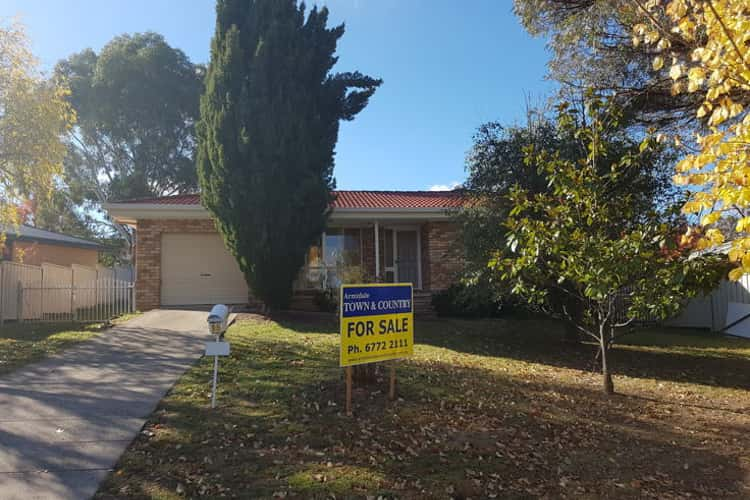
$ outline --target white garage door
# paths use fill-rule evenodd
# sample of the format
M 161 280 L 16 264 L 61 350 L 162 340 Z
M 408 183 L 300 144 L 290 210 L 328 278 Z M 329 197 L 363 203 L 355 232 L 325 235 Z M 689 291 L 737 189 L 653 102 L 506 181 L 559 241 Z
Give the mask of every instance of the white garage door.
M 161 275 L 162 279 L 161 302 L 164 306 L 205 304 L 245 304 L 248 299 L 248 287 L 236 261 L 225 247 L 222 238 L 217 234 L 164 233 L 162 237 L 161 260 Z

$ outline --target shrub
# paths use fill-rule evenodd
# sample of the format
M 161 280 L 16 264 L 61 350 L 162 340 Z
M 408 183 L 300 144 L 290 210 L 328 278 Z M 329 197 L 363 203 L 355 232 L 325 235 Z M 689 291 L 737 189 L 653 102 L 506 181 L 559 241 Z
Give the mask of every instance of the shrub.
M 432 297 L 432 305 L 438 316 L 476 318 L 496 317 L 500 316 L 503 309 L 503 302 L 495 297 L 488 287 L 474 285 L 454 284 L 447 289 L 436 293 Z
M 326 289 L 314 291 L 313 301 L 320 312 L 336 312 L 338 308 L 338 293 L 336 289 L 330 288 L 324 288 Z

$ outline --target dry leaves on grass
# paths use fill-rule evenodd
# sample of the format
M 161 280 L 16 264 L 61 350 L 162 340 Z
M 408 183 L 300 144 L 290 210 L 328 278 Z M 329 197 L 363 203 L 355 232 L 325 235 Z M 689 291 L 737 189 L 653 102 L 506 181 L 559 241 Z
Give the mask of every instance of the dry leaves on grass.
M 130 449 L 100 495 L 139 497 L 144 491 L 134 490 L 132 484 L 148 485 L 147 497 L 163 490 L 178 497 L 341 498 L 503 498 L 507 497 L 620 498 L 697 498 L 742 497 L 748 493 L 750 416 L 735 408 L 750 407 L 747 391 L 672 380 L 674 372 L 687 370 L 692 378 L 694 367 L 677 370 L 667 360 L 650 368 L 662 372 L 665 380 L 620 375 L 616 381 L 624 394 L 607 401 L 599 392 L 599 376 L 576 366 L 561 365 L 561 349 L 554 349 L 544 364 L 536 344 L 525 348 L 518 340 L 484 332 L 476 335 L 481 351 L 475 353 L 469 341 L 457 346 L 455 330 L 449 336 L 423 330 L 416 358 L 398 364 L 399 400 L 388 404 L 384 376 L 375 386 L 355 387 L 355 419 L 347 418 L 342 412 L 343 380 L 336 363 L 336 337 L 328 334 L 299 333 L 268 323 L 239 325 L 229 333 L 234 352 L 223 372 L 222 407 L 215 413 L 207 409 L 210 362 L 191 371 L 167 398 L 142 435 Z M 486 345 L 503 344 L 498 349 L 515 355 L 495 356 Z M 692 362 L 705 367 L 717 367 L 697 357 Z

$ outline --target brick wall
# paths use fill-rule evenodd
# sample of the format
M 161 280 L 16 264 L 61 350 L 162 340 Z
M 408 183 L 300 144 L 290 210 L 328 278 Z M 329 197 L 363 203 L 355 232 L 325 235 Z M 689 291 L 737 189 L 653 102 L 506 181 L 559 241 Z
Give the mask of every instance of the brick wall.
M 463 267 L 463 252 L 461 248 L 461 240 L 458 226 L 452 222 L 427 222 L 421 227 L 422 245 L 422 255 L 423 265 L 422 270 L 423 286 L 424 290 L 438 291 L 446 288 L 456 281 Z
M 41 243 L 22 241 L 15 241 L 11 243 L 12 247 L 12 261 L 21 262 L 31 265 L 40 265 L 43 263 L 49 263 L 64 266 L 69 266 L 72 264 L 78 264 L 91 267 L 95 267 L 98 262 L 98 250 Z
M 212 233 L 216 232 L 213 221 L 209 219 L 146 219 L 137 221 L 135 252 L 136 274 L 136 309 L 143 311 L 160 307 L 161 275 L 161 249 L 162 233 Z
M 136 307 L 140 310 L 149 310 L 160 306 L 161 279 L 161 242 L 163 233 L 216 233 L 213 221 L 209 219 L 145 219 L 137 221 L 135 252 L 136 276 Z M 460 247 L 460 237 L 458 228 L 453 222 L 429 222 L 421 225 L 422 274 L 423 288 L 426 292 L 444 289 L 454 282 L 462 268 L 462 253 Z M 375 272 L 374 231 L 372 227 L 364 227 L 362 231 L 362 242 L 363 262 L 367 276 L 374 278 Z
M 421 262 L 421 271 L 423 290 L 430 290 L 431 286 L 431 273 L 429 255 L 430 257 L 430 243 L 429 236 L 430 238 L 429 223 L 425 223 L 420 226 Z

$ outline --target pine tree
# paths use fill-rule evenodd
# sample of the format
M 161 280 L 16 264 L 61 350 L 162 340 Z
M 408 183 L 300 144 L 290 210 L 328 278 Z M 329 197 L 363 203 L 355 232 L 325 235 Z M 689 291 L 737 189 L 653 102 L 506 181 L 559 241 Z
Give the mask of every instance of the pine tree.
M 337 60 L 335 54 L 337 43 L 344 32 L 344 25 L 327 29 L 328 9 L 312 8 L 306 16 L 304 5 L 292 0 L 218 0 L 217 18 L 204 94 L 201 99 L 201 120 L 198 127 L 198 172 L 203 204 L 212 214 L 228 248 L 236 258 L 253 293 L 272 309 L 287 307 L 291 296 L 292 284 L 304 261 L 305 253 L 325 228 L 334 180 L 334 148 L 337 141 L 340 120 L 351 120 L 365 107 L 381 81 L 358 73 L 330 73 Z

